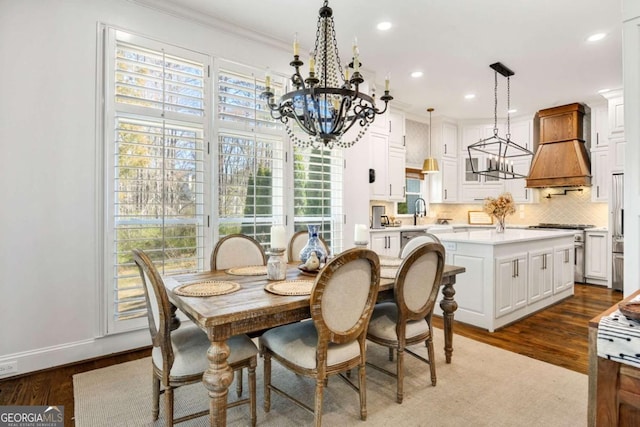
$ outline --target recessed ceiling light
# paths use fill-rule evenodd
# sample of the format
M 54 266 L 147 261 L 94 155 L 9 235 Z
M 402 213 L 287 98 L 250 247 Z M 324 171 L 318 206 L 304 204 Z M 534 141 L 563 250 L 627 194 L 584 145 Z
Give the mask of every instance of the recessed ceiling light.
M 471 99 L 475 98 L 475 94 L 467 94 L 463 97 L 466 99 Z
M 389 22 L 381 22 L 377 24 L 377 29 L 383 31 L 389 30 L 392 26 L 393 25 Z
M 604 33 L 597 33 L 592 35 L 587 38 L 587 41 L 592 42 L 598 41 L 601 40 L 606 37 L 606 34 Z
M 411 77 L 416 78 L 422 77 L 423 76 L 423 72 L 421 71 L 415 71 L 411 73 Z
M 597 92 L 601 94 L 603 93 L 605 93 L 611 90 L 607 88 L 604 89 L 602 89 Z

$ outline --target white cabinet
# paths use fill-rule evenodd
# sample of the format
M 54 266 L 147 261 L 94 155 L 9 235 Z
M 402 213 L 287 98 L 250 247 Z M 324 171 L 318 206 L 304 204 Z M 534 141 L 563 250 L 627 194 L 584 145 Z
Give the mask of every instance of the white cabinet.
M 591 149 L 591 171 L 592 177 L 591 200 L 594 202 L 606 202 L 608 201 L 610 189 L 612 184 L 611 175 L 609 153 L 609 147 L 601 147 L 603 148 Z
M 513 198 L 516 203 L 538 203 L 538 190 L 526 187 L 526 178 L 521 178 L 505 180 L 504 189 L 512 194 Z M 513 168 L 514 172 L 527 176 L 528 175 L 531 163 L 531 158 L 523 158 L 514 160 Z
M 399 112 L 389 112 L 389 126 L 388 130 L 390 147 L 391 146 L 402 148 L 406 147 L 405 136 L 405 117 L 403 113 Z
M 457 141 L 458 137 L 458 128 L 456 123 L 450 119 L 442 118 L 432 119 L 432 124 L 431 135 L 432 139 L 431 144 L 431 156 L 439 159 L 443 157 L 457 159 L 459 154 Z
M 608 110 L 609 138 L 624 137 L 624 106 L 622 90 L 614 91 L 605 95 L 608 99 Z
M 399 256 L 400 250 L 400 232 L 370 232 L 371 249 L 379 255 L 393 256 L 395 257 Z
M 608 146 L 609 142 L 609 128 L 608 121 L 609 121 L 607 104 L 603 104 L 601 105 L 593 106 L 591 109 L 591 149 L 594 149 Z
M 426 178 L 430 180 L 429 185 L 430 186 L 429 199 L 430 203 L 454 203 L 458 201 L 458 163 L 456 159 L 444 158 L 444 157 L 439 160 L 439 167 L 440 171 L 438 173 L 428 174 Z
M 404 200 L 405 174 L 405 150 L 389 146 L 389 135 L 375 132 L 370 132 L 368 136 L 370 148 L 370 166 L 375 172 L 375 178 L 373 183 L 370 183 L 370 199 L 374 200 L 389 201 L 400 201 Z
M 609 144 L 609 165 L 611 169 L 611 172 L 621 173 L 624 172 L 626 140 L 623 138 L 617 138 L 610 139 Z
M 608 267 L 611 262 L 608 249 L 608 244 L 609 240 L 607 231 L 585 231 L 585 279 L 587 283 L 603 285 L 607 285 L 608 273 Z
M 560 293 L 568 289 L 572 289 L 574 284 L 575 256 L 575 250 L 574 245 L 555 246 L 553 252 L 553 267 L 554 271 L 553 288 L 553 293 L 556 294 Z
M 481 201 L 486 197 L 494 197 L 501 193 L 504 189 L 503 181 L 495 177 L 481 175 L 473 172 L 480 170 L 487 170 L 491 156 L 488 154 L 477 152 L 473 152 L 469 155 L 468 146 L 493 135 L 493 127 L 486 125 L 468 125 L 462 127 L 462 134 L 461 138 L 462 144 L 460 155 L 461 155 L 460 167 L 461 187 L 460 202 L 476 202 Z
M 545 248 L 547 249 L 529 252 L 528 287 L 528 303 L 530 304 L 553 295 L 553 279 L 554 257 L 552 248 Z
M 496 273 L 495 290 L 495 317 L 498 318 L 527 305 L 527 253 L 521 253 L 503 257 L 496 258 L 496 265 L 495 269 Z

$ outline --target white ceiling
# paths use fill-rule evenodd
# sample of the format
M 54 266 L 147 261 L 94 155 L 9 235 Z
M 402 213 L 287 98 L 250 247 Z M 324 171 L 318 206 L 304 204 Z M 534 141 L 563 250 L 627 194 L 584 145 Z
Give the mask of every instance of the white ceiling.
M 426 107 L 435 107 L 434 116 L 443 115 L 458 119 L 493 118 L 494 93 L 494 73 L 489 64 L 501 62 L 516 73 L 511 78 L 511 106 L 519 111 L 514 116 L 531 115 L 541 109 L 576 102 L 600 102 L 605 100 L 597 92 L 602 88 L 617 89 L 622 87 L 622 0 L 396 0 L 333 0 L 328 3 L 333 10 L 339 50 L 343 56 L 350 55 L 353 38 L 357 37 L 363 69 L 375 72 L 378 88 L 389 72 L 391 77 L 391 89 L 395 105 L 411 115 L 427 118 Z M 322 0 L 138 0 L 198 18 L 230 24 L 227 28 L 256 32 L 271 43 L 291 46 L 294 32 L 298 34 L 302 53 L 314 46 L 318 11 L 322 4 Z M 506 115 L 506 80 L 498 74 L 498 116 Z M 607 37 L 599 42 L 587 42 L 586 37 L 597 32 L 607 32 Z M 374 28 L 379 21 L 390 21 L 394 26 L 386 33 Z M 416 70 L 424 71 L 423 78 L 413 79 L 409 74 Z M 476 93 L 475 100 L 463 99 L 466 93 Z M 372 79 L 365 71 L 364 79 Z

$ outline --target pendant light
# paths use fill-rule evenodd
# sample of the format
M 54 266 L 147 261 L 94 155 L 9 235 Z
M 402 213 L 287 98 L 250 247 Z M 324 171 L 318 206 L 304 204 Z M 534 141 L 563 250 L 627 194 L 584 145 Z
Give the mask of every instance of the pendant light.
M 428 108 L 427 110 L 429 113 L 429 148 L 428 157 L 424 160 L 422 169 L 422 173 L 425 174 L 435 173 L 439 172 L 439 169 L 437 159 L 431 157 L 432 153 L 432 128 L 431 115 L 435 108 Z
M 494 71 L 494 123 L 493 136 L 483 139 L 468 146 L 469 161 L 473 173 L 479 175 L 500 179 L 517 179 L 526 178 L 527 175 L 518 172 L 514 170 L 514 159 L 517 163 L 522 159 L 529 158 L 529 163 L 534 154 L 531 151 L 519 145 L 511 140 L 510 129 L 510 78 L 515 73 L 500 62 L 489 65 Z M 507 78 L 507 118 L 506 139 L 498 136 L 497 115 L 497 109 L 498 73 Z M 473 159 L 484 158 L 484 164 L 476 164 Z

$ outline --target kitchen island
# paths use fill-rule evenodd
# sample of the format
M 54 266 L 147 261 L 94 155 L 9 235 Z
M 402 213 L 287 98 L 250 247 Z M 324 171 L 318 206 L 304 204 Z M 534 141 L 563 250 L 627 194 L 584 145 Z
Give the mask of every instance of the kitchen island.
M 455 297 L 458 304 L 456 320 L 484 328 L 491 332 L 573 295 L 575 253 L 573 231 L 555 231 L 507 228 L 503 233 L 497 233 L 493 230 L 484 230 L 438 234 L 446 250 L 446 263 L 465 267 L 466 273 L 458 276 Z

